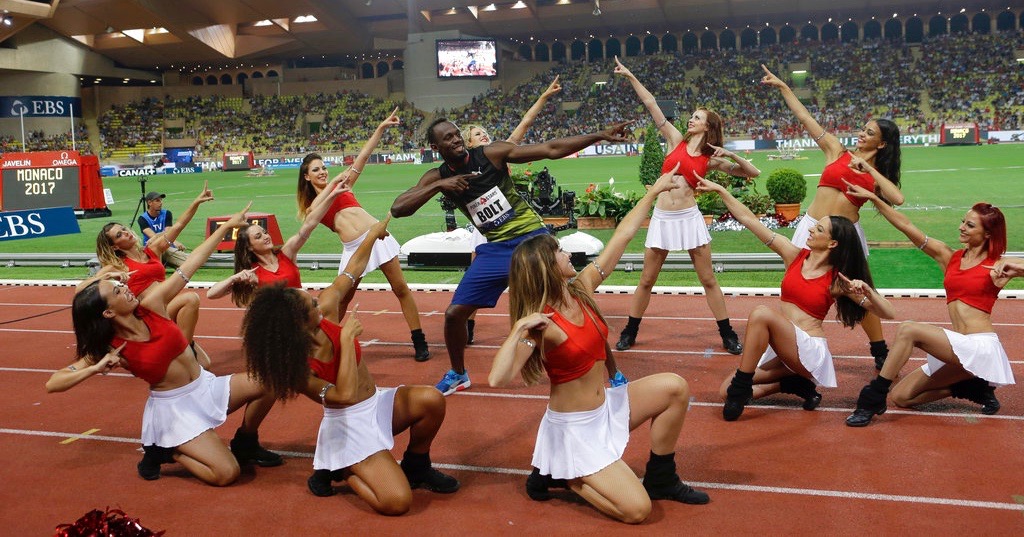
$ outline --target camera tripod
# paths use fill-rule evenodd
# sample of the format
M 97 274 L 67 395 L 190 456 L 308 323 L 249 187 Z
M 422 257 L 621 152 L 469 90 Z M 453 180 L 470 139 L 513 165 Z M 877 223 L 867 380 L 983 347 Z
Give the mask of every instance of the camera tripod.
M 147 192 L 146 185 L 147 179 L 143 176 L 139 176 L 138 179 L 141 189 L 141 193 L 132 218 L 128 225 L 129 229 L 136 224 L 137 219 L 141 211 L 145 210 L 146 202 L 145 197 Z

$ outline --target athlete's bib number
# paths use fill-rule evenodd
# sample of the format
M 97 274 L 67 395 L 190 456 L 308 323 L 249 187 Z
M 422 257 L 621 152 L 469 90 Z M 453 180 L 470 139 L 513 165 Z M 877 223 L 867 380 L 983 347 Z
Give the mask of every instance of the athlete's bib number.
M 467 208 L 475 226 L 481 231 L 489 231 L 497 228 L 514 217 L 516 213 L 507 199 L 498 187 L 494 187 L 468 204 Z

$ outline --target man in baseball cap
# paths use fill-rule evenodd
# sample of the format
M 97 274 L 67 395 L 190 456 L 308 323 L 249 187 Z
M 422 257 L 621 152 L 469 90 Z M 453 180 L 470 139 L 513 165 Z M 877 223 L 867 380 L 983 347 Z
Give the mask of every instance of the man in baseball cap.
M 148 240 L 160 233 L 173 224 L 173 217 L 170 211 L 163 208 L 163 201 L 167 194 L 151 191 L 145 195 L 146 209 L 138 219 L 138 224 L 142 233 L 143 246 L 145 246 Z M 165 253 L 162 260 L 168 266 L 179 266 L 186 256 L 184 245 L 175 240 Z

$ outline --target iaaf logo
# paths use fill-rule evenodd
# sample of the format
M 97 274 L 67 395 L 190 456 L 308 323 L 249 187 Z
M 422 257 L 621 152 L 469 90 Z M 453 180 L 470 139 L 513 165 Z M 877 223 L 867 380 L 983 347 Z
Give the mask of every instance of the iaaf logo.
M 72 158 L 68 158 L 71 156 L 65 151 L 60 153 L 60 159 L 53 159 L 53 166 L 76 166 L 79 164 L 77 160 Z

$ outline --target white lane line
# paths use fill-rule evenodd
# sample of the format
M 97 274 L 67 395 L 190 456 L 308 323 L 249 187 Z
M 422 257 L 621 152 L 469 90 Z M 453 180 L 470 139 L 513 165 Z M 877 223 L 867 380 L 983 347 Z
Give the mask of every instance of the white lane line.
M 986 415 L 969 411 L 961 412 L 935 412 L 912 410 L 904 410 L 893 407 L 887 410 L 888 414 L 910 415 L 924 417 L 951 418 L 962 418 L 994 420 L 1024 421 L 1024 416 L 1008 415 Z M 480 397 L 499 398 L 519 400 L 549 400 L 549 395 L 478 391 L 459 391 L 452 395 L 463 397 Z M 801 408 L 796 406 L 764 404 L 756 403 L 749 404 L 747 408 L 783 411 L 798 411 L 806 412 Z M 41 369 L 0 367 L 0 372 L 35 373 L 52 374 L 53 370 Z M 710 402 L 698 401 L 692 398 L 689 406 L 716 409 L 722 406 L 722 402 Z M 854 408 L 839 407 L 818 407 L 816 411 L 848 414 L 853 412 Z M 132 374 L 111 372 L 105 376 L 131 378 Z
M 728 483 L 687 481 L 690 485 L 700 488 L 774 494 L 825 497 L 841 499 L 860 500 L 947 506 L 1024 512 L 1024 504 L 952 498 L 887 494 L 834 490 L 755 485 Z M 138 443 L 142 441 L 137 438 L 131 438 L 45 431 L 0 428 L 0 434 L 68 438 L 125 443 Z M 524 476 L 530 474 L 528 470 L 499 467 L 439 463 L 435 462 L 433 466 L 443 469 L 482 473 Z M 312 458 L 313 452 L 298 451 L 275 451 L 279 454 L 296 458 Z
M 715 320 L 709 317 L 660 316 L 644 316 L 644 321 L 697 322 L 710 322 Z M 942 326 L 949 326 L 953 324 L 944 316 L 938 319 L 916 319 L 882 320 L 883 325 L 898 325 L 907 320 L 914 320 Z M 48 307 L 67 307 L 66 305 L 56 304 L 50 304 L 42 305 L 38 304 L 0 303 L 0 306 L 19 307 L 43 306 Z M 201 307 L 199 311 L 223 312 L 223 311 L 244 313 L 239 308 L 219 308 Z M 993 327 L 1024 327 L 1024 323 L 1000 322 L 992 322 Z M 491 317 L 508 318 L 508 313 L 478 313 L 478 316 Z M 403 315 L 402 311 L 385 311 L 372 312 L 374 316 L 385 315 Z M 626 319 L 627 315 L 619 315 L 611 314 L 605 315 L 605 319 Z M 444 314 L 442 312 L 431 311 L 427 313 L 421 312 L 421 316 L 431 317 Z M 826 319 L 825 326 L 839 325 L 838 321 Z M 747 322 L 748 318 L 732 317 L 732 321 Z M 56 314 L 61 312 L 52 312 Z

